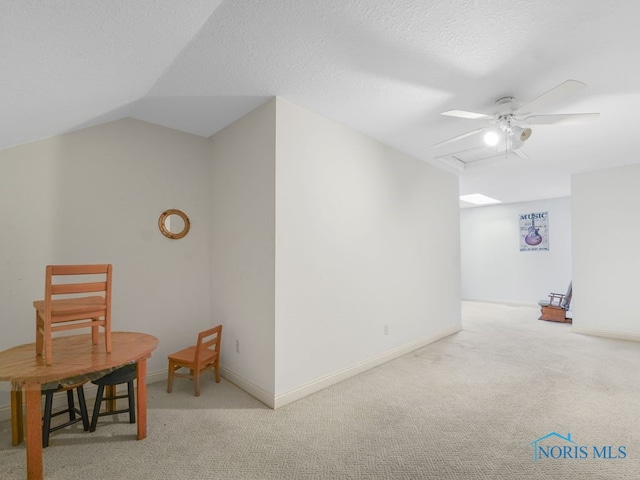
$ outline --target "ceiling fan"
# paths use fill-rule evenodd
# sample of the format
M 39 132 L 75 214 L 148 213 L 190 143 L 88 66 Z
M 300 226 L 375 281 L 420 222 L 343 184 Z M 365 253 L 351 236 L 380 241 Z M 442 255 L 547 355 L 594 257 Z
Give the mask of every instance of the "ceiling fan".
M 538 114 L 533 113 L 549 107 L 586 87 L 585 83 L 575 80 L 567 80 L 527 103 L 519 105 L 512 96 L 501 97 L 495 102 L 497 107 L 496 113 L 488 114 L 459 110 L 448 110 L 441 115 L 474 120 L 482 120 L 488 122 L 489 126 L 482 127 L 456 136 L 435 144 L 431 147 L 437 147 L 455 142 L 485 131 L 484 139 L 487 146 L 496 146 L 500 143 L 499 149 L 501 153 L 512 152 L 522 158 L 528 157 L 519 150 L 530 137 L 532 132 L 528 125 L 561 125 L 590 123 L 599 117 L 599 113 Z M 452 153 L 444 156 L 454 156 L 462 151 Z M 491 157 L 496 155 L 492 152 Z

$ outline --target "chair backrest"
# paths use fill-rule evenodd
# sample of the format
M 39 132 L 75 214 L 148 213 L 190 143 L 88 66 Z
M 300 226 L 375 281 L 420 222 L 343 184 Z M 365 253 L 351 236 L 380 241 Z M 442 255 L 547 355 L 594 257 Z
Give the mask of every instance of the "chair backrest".
M 198 364 L 203 360 L 210 357 L 208 350 L 216 353 L 214 358 L 218 358 L 220 354 L 221 335 L 222 331 L 222 325 L 219 325 L 210 329 L 203 331 L 198 334 L 198 339 L 196 347 L 195 363 Z
M 569 310 L 572 297 L 572 282 L 570 282 L 566 293 L 563 298 L 560 306 L 566 310 Z
M 56 313 L 56 321 L 61 322 L 86 319 L 96 316 L 110 315 L 111 305 L 112 264 L 92 264 L 90 265 L 50 265 L 46 267 L 45 290 L 44 307 L 46 316 L 50 315 L 53 302 L 60 299 L 72 300 L 71 304 L 63 311 Z M 92 301 L 85 301 L 89 296 Z M 58 283 L 61 279 L 65 283 Z

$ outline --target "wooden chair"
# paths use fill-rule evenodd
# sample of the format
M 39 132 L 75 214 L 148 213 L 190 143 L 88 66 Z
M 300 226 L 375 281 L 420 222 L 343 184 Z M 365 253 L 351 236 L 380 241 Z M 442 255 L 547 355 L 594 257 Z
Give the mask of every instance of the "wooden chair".
M 89 327 L 91 328 L 93 344 L 98 344 L 99 326 L 104 329 L 105 344 L 106 352 L 111 352 L 111 299 L 112 265 L 108 264 L 99 265 L 50 265 L 46 267 L 45 284 L 45 300 L 33 301 L 36 312 L 36 354 L 44 355 L 45 365 L 52 365 L 52 345 L 51 338 L 53 332 Z M 63 277 L 70 278 L 74 283 L 55 283 Z M 101 295 L 87 295 L 87 294 L 103 293 Z
M 171 394 L 172 390 L 174 377 L 179 377 L 188 378 L 194 381 L 195 396 L 200 396 L 200 377 L 202 373 L 207 370 L 214 370 L 216 384 L 220 382 L 219 371 L 220 361 L 220 346 L 221 342 L 222 324 L 213 328 L 200 332 L 198 336 L 197 344 L 184 349 L 168 356 L 168 381 L 167 392 Z M 190 370 L 189 374 L 175 372 L 181 368 L 186 368 Z
M 570 283 L 567 291 L 565 294 L 557 293 L 553 293 L 549 294 L 549 300 L 545 300 L 538 302 L 541 309 L 541 315 L 538 319 L 542 320 L 566 323 L 572 323 L 572 319 L 567 317 L 567 311 L 569 310 L 572 297 L 572 283 Z

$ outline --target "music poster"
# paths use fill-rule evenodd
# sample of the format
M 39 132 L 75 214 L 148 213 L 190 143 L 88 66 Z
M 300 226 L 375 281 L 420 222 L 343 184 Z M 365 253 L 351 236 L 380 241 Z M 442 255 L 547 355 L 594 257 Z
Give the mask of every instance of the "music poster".
M 520 251 L 549 251 L 549 245 L 548 212 L 531 212 L 533 213 L 519 214 Z

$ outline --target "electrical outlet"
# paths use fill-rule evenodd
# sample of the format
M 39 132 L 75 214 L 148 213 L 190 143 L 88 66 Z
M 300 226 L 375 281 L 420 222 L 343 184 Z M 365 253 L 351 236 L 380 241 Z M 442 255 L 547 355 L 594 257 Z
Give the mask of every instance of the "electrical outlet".
M 236 340 L 236 352 L 239 353 L 240 353 L 240 345 L 239 340 Z
M 388 335 L 388 325 L 384 325 L 384 335 Z

